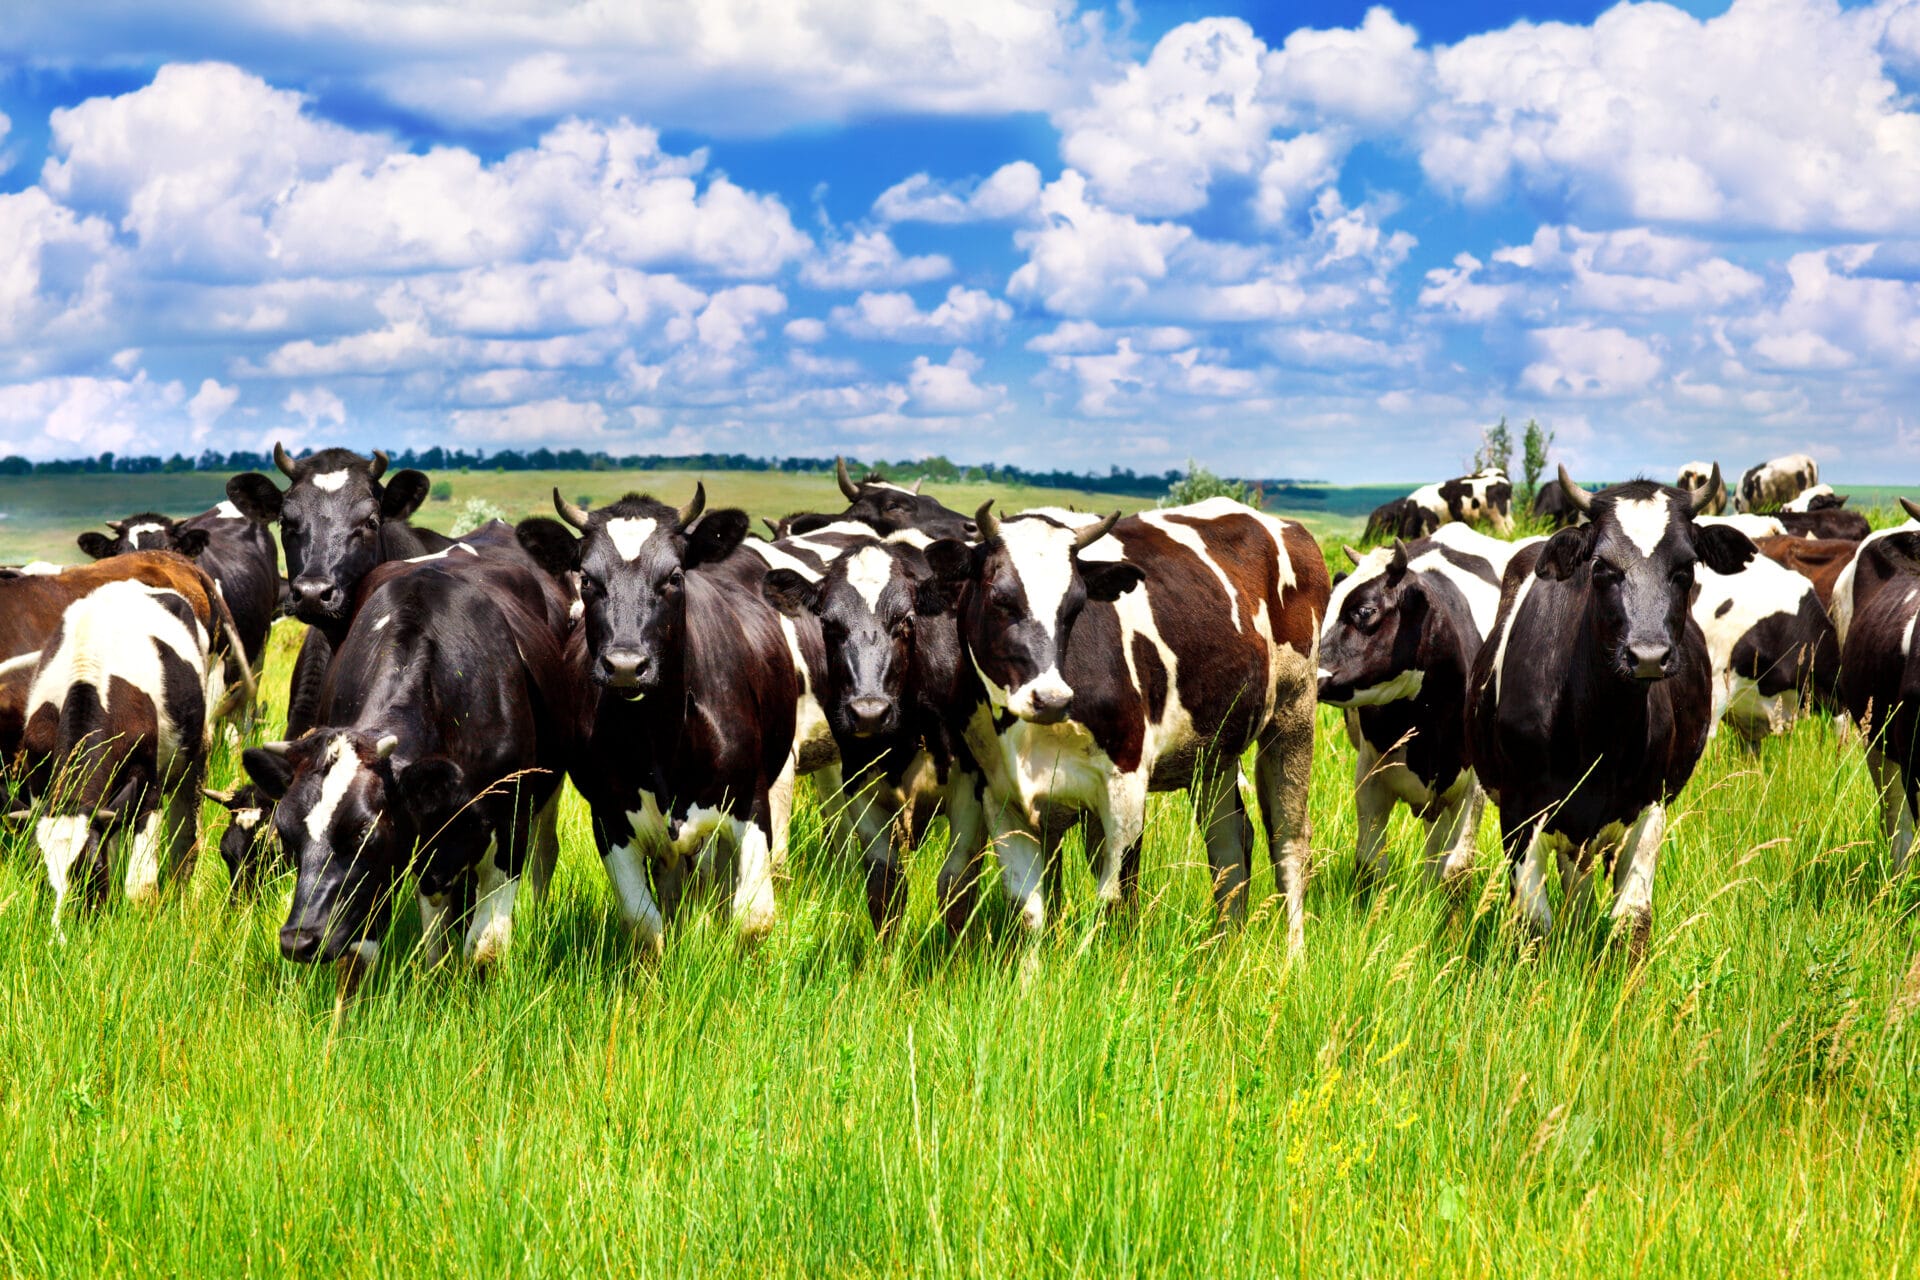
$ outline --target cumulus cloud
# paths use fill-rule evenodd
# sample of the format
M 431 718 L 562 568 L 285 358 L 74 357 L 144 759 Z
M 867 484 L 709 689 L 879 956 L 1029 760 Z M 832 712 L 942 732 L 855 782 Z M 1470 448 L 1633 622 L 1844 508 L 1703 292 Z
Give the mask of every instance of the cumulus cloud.
M 922 171 L 886 189 L 875 201 L 873 208 L 874 215 L 888 222 L 917 221 L 944 224 L 1023 219 L 1032 212 L 1039 198 L 1042 182 L 1039 169 L 1028 161 L 1013 161 L 976 183 L 940 183 Z
M 111 226 L 99 218 L 84 216 L 54 202 L 43 189 L 34 187 L 18 193 L 0 195 L 0 243 L 8 246 L 0 259 L 0 347 L 22 354 L 29 343 L 41 345 L 80 338 L 105 324 L 111 296 L 108 282 L 115 255 Z M 0 354 L 0 371 L 6 371 L 9 359 Z M 16 376 L 27 369 L 14 368 Z
M 943 301 L 930 311 L 921 311 L 910 295 L 904 292 L 862 293 L 851 306 L 835 307 L 831 314 L 834 326 L 847 335 L 860 339 L 895 342 L 950 343 L 978 341 L 1012 319 L 1011 306 L 983 291 L 956 285 L 949 289 Z
M 458 409 L 451 414 L 452 433 L 456 439 L 479 440 L 502 447 L 524 447 L 531 443 L 553 443 L 584 444 L 603 433 L 609 421 L 608 409 L 597 403 L 583 403 L 563 398 L 553 398 L 501 407 Z
M 0 385 L 0 454 L 16 454 L 36 459 L 95 455 L 106 450 L 121 453 L 148 451 L 156 432 L 183 428 L 184 389 L 179 382 L 154 382 L 141 370 L 132 377 L 60 376 Z
M 322 386 L 293 390 L 281 405 L 283 411 L 301 419 L 308 435 L 315 434 L 325 423 L 335 427 L 345 426 L 347 419 L 346 407 L 338 395 Z
M 939 254 L 904 256 L 884 230 L 855 231 L 850 238 L 830 243 L 821 256 L 807 263 L 801 273 L 802 280 L 818 289 L 865 289 L 903 286 L 924 283 L 951 275 L 954 269 L 951 259 Z
M 1458 321 L 1487 321 L 1506 311 L 1538 319 L 1558 314 L 1633 315 L 1713 313 L 1757 300 L 1766 286 L 1762 275 L 1715 253 L 1711 245 L 1695 239 L 1662 234 L 1645 227 L 1594 233 L 1575 227 L 1543 225 L 1526 244 L 1495 249 L 1487 263 L 1466 252 L 1456 256 L 1453 267 L 1429 270 L 1419 304 Z
M 965 349 L 955 349 L 945 363 L 935 363 L 927 356 L 914 358 L 908 377 L 908 397 L 904 411 L 917 416 L 967 416 L 991 413 L 1005 404 L 1007 388 L 1002 385 L 981 385 L 974 379 L 985 367 L 985 362 Z
M 1618 328 L 1581 325 L 1546 327 L 1531 335 L 1539 358 L 1523 369 L 1521 383 L 1544 397 L 1613 397 L 1645 389 L 1662 371 L 1662 360 L 1649 343 Z

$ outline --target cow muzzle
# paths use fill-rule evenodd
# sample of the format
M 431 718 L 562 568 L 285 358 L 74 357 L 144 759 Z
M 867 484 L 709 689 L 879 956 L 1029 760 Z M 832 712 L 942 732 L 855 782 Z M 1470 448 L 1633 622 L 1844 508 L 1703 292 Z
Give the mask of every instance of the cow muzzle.
M 320 577 L 303 575 L 289 583 L 289 598 L 293 613 L 301 620 L 310 622 L 331 620 L 340 616 L 346 595 L 334 581 Z
M 657 682 L 657 675 L 649 658 L 636 649 L 611 649 L 602 654 L 595 668 L 595 679 L 601 686 L 619 691 L 630 697 L 637 697 L 651 689 Z
M 864 738 L 885 732 L 894 703 L 884 697 L 872 696 L 859 696 L 851 699 L 848 704 L 848 714 L 856 736 Z
M 1072 699 L 1072 689 L 1055 673 L 1049 672 L 1016 689 L 1008 698 L 1008 709 L 1022 720 L 1041 725 L 1054 725 L 1065 719 Z
M 1673 651 L 1670 645 L 1658 644 L 1654 645 L 1629 645 L 1627 653 L 1627 665 L 1634 680 L 1646 683 L 1656 682 L 1667 677 L 1669 664 Z

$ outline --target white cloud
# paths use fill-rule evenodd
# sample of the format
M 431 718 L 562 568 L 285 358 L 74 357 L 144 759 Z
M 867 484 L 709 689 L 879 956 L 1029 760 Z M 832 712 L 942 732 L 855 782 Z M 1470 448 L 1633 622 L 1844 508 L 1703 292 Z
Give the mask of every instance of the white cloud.
M 818 289 L 866 289 L 920 284 L 951 275 L 954 269 L 951 260 L 940 254 L 903 256 L 885 230 L 856 231 L 850 239 L 830 243 L 823 254 L 804 265 L 801 274 L 802 280 Z
M 826 340 L 829 332 L 825 322 L 815 317 L 800 317 L 788 322 L 784 327 L 783 334 L 791 342 L 803 344 L 817 344 Z
M 346 408 L 340 396 L 323 387 L 315 386 L 290 392 L 281 406 L 283 411 L 301 419 L 308 435 L 316 433 L 324 422 L 336 427 L 344 426 L 347 420 Z
M 109 277 L 115 255 L 110 225 L 98 218 L 80 216 L 53 201 L 37 186 L 18 193 L 0 195 L 0 266 L 0 346 L 20 353 L 29 343 L 44 344 L 89 334 L 106 324 L 112 299 Z M 9 360 L 0 355 L 0 372 L 7 371 Z
M 1198 340 L 1191 330 L 1176 326 L 1135 327 L 1122 330 L 1111 330 L 1089 321 L 1069 320 L 1061 322 L 1053 331 L 1035 336 L 1026 343 L 1026 349 L 1045 354 L 1090 354 L 1114 350 L 1118 338 L 1125 337 L 1135 348 L 1146 351 L 1168 351 L 1195 345 Z
M 1521 384 L 1546 397 L 1612 397 L 1643 390 L 1662 372 L 1662 359 L 1647 342 L 1618 328 L 1581 325 L 1551 327 L 1535 331 L 1532 336 L 1539 358 L 1522 370 Z
M 187 403 L 187 413 L 191 426 L 191 438 L 196 444 L 205 441 L 214 426 L 237 402 L 240 394 L 237 387 L 222 385 L 213 378 L 205 378 L 199 389 Z
M 701 345 L 719 351 L 730 351 L 757 340 L 763 319 L 786 310 L 787 298 L 777 289 L 762 285 L 745 285 L 726 289 L 714 294 L 693 322 L 693 329 Z
M 1023 219 L 1032 212 L 1039 199 L 1042 183 L 1039 169 L 1028 161 L 1011 161 L 984 179 L 972 185 L 939 183 L 922 171 L 888 188 L 874 201 L 874 215 L 888 222 L 918 221 L 947 224 Z
M 1920 364 L 1920 281 L 1871 276 L 1877 246 L 1869 244 L 1797 254 L 1788 263 L 1789 292 L 1777 304 L 1736 325 L 1737 332 L 1751 337 L 1754 354 L 1766 365 L 1779 370 L 1819 371 L 1861 365 L 1908 377 Z
M 1182 401 L 1217 401 L 1255 407 L 1263 384 L 1257 371 L 1230 366 L 1197 346 L 1160 354 L 1141 350 L 1132 337 L 1121 336 L 1104 352 L 1051 355 L 1048 364 L 1052 378 L 1076 391 L 1073 412 L 1088 418 L 1126 418 L 1173 410 Z
M 1289 34 L 1281 47 L 1264 60 L 1265 93 L 1295 115 L 1323 125 L 1347 124 L 1377 132 L 1394 129 L 1414 114 L 1429 93 L 1430 59 L 1417 48 L 1417 31 L 1399 22 L 1385 6 L 1370 8 L 1359 28 L 1299 29 Z
M 17 454 L 36 459 L 95 455 L 106 450 L 122 454 L 154 452 L 157 442 L 182 428 L 182 410 L 187 398 L 179 382 L 155 383 L 142 371 L 131 378 L 105 378 L 86 376 L 55 377 L 0 385 L 0 454 Z
M 1717 255 L 1703 242 L 1636 227 L 1601 233 L 1545 224 L 1527 244 L 1496 249 L 1487 264 L 1467 252 L 1456 256 L 1454 267 L 1429 270 L 1419 304 L 1455 318 L 1477 322 L 1489 320 L 1506 310 L 1538 319 L 1556 315 L 1707 315 L 1758 299 L 1766 283 L 1759 274 Z
M 909 396 L 904 411 L 921 416 L 968 416 L 993 412 L 1005 404 L 1007 387 L 1000 385 L 980 385 L 973 378 L 985 368 L 984 361 L 963 348 L 953 350 L 947 362 L 938 365 L 924 355 L 913 359 L 907 383 Z
M 494 408 L 462 408 L 451 413 L 451 435 L 453 439 L 480 440 L 502 447 L 522 448 L 535 443 L 591 444 L 594 438 L 602 434 L 610 417 L 605 407 L 596 403 L 581 403 L 561 397 Z
M 1013 316 L 1008 304 L 983 291 L 956 285 L 949 289 L 943 301 L 930 312 L 922 312 L 909 294 L 902 292 L 862 293 L 852 306 L 834 307 L 831 316 L 836 329 L 859 339 L 900 342 L 955 343 L 977 341 L 1007 323 Z

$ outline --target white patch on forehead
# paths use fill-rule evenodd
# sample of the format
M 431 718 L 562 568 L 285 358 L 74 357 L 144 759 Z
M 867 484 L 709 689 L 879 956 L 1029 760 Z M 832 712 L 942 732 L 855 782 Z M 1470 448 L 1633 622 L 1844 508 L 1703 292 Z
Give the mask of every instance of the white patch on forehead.
M 1001 524 L 1001 539 L 1023 588 L 1030 616 L 1040 625 L 1049 640 L 1054 640 L 1061 608 L 1071 584 L 1073 571 L 1071 545 L 1075 532 L 1038 519 L 1015 519 Z
M 310 478 L 310 483 L 317 489 L 327 492 L 336 492 L 342 489 L 348 481 L 349 472 L 343 469 L 338 471 L 316 474 Z
M 325 847 L 332 822 L 354 779 L 363 767 L 349 737 L 342 735 L 334 738 L 326 747 L 323 763 L 326 770 L 318 798 L 307 816 L 305 825 L 309 838 Z
M 614 518 L 606 521 L 604 528 L 618 555 L 624 560 L 630 561 L 635 559 L 648 539 L 652 536 L 659 522 L 653 518 Z
M 848 560 L 846 566 L 846 577 L 849 584 L 858 594 L 870 613 L 877 611 L 880 596 L 891 579 L 893 568 L 893 557 L 880 547 L 867 547 L 861 549 Z
M 222 519 L 245 519 L 243 514 L 231 500 L 223 500 L 213 509 L 216 517 Z
M 1614 515 L 1623 532 L 1643 556 L 1651 557 L 1666 534 L 1670 522 L 1671 500 L 1666 493 L 1656 493 L 1652 498 L 1618 500 L 1613 507 Z
M 148 549 L 142 545 L 143 539 L 150 537 L 154 539 L 154 549 L 163 549 L 166 530 L 164 525 L 153 523 L 143 523 L 126 529 L 123 535 L 130 546 L 137 550 Z
M 1323 640 L 1330 640 L 1338 624 L 1347 598 L 1358 587 L 1384 574 L 1392 553 L 1391 549 L 1382 547 L 1368 551 L 1357 566 L 1334 587 L 1328 603 L 1322 630 Z
M 264 811 L 260 808 L 245 808 L 232 811 L 232 824 L 249 833 L 253 832 L 264 816 Z

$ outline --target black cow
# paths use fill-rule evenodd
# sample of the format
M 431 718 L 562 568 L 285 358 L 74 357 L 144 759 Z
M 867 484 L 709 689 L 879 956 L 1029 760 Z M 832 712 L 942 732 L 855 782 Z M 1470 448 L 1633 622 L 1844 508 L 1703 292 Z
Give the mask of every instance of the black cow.
M 1531 503 L 1531 513 L 1536 518 L 1549 521 L 1555 530 L 1576 526 L 1585 519 L 1583 510 L 1572 502 L 1558 484 L 1541 485 Z
M 244 651 L 244 660 L 259 672 L 268 633 L 279 608 L 279 554 L 269 527 L 247 517 L 230 500 L 188 520 L 176 520 L 152 511 L 106 523 L 113 536 L 90 530 L 79 535 L 76 543 L 83 552 L 97 560 L 139 550 L 169 550 L 196 560 L 219 587 L 233 617 Z
M 1438 514 L 1410 498 L 1400 498 L 1381 505 L 1372 512 L 1363 533 L 1362 541 L 1368 544 L 1395 539 L 1411 541 L 1428 536 L 1440 527 L 1442 520 Z
M 974 539 L 979 535 L 974 521 L 920 492 L 920 480 L 906 487 L 890 483 L 874 472 L 856 483 L 851 479 L 844 457 L 836 459 L 836 480 L 849 505 L 839 514 L 795 513 L 769 525 L 776 540 L 819 530 L 825 526 L 842 522 L 862 523 L 883 536 L 915 528 L 932 538 Z
M 1840 691 L 1847 713 L 1867 731 L 1867 760 L 1880 798 L 1884 831 L 1890 843 L 1895 876 L 1907 869 L 1920 807 L 1920 647 L 1913 642 L 1920 625 L 1920 522 L 1920 505 L 1903 497 L 1900 502 L 1911 519 L 1900 528 L 1878 531 L 1865 540 L 1835 589 L 1835 611 L 1843 638 Z
M 909 534 L 887 539 L 869 536 L 843 549 L 816 581 L 789 567 L 770 571 L 763 585 L 764 596 L 787 616 L 818 618 L 825 643 L 826 676 L 818 692 L 838 750 L 841 788 L 837 804 L 850 807 L 866 865 L 869 912 L 877 931 L 897 920 L 902 901 L 898 845 L 917 846 L 942 797 L 953 829 L 949 843 L 968 864 L 977 854 L 981 838 L 980 777 L 960 732 L 948 721 L 948 710 L 972 685 L 954 620 L 917 539 Z
M 447 932 L 471 904 L 463 951 L 478 963 L 498 959 L 509 945 L 514 904 L 522 872 L 531 871 L 535 893 L 543 890 L 557 852 L 557 801 L 578 710 L 564 660 L 568 603 L 553 583 L 529 564 L 456 555 L 427 563 L 380 565 L 365 582 L 364 602 L 337 651 L 325 684 L 321 727 L 299 739 L 247 750 L 242 762 L 253 783 L 275 802 L 273 826 L 298 875 L 280 950 L 295 963 L 344 960 L 362 974 L 380 954 L 380 910 L 410 868 L 418 869 L 420 910 L 430 960 L 443 954 Z
M 1838 506 L 1827 506 L 1805 511 L 1781 510 L 1774 515 L 1792 537 L 1818 540 L 1839 539 L 1857 542 L 1867 537 L 1872 530 L 1868 518 L 1861 513 L 1843 509 Z
M 237 897 L 253 896 L 265 878 L 293 869 L 292 862 L 272 829 L 272 798 L 250 781 L 235 788 L 222 790 L 205 789 L 202 794 L 228 811 L 229 818 L 220 843 L 220 855 L 229 872 L 231 894 Z
M 581 537 L 549 518 L 523 520 L 516 532 L 527 552 L 556 578 L 578 573 L 586 613 L 568 649 L 576 680 L 598 690 L 587 698 L 572 777 L 591 807 L 595 840 L 625 919 L 650 949 L 660 949 L 689 859 L 698 869 L 717 841 L 737 859 L 732 913 L 747 934 L 763 933 L 773 925 L 772 851 L 787 815 L 775 796 L 792 788 L 794 721 L 799 688 L 795 662 L 777 614 L 755 589 L 729 574 L 697 572 L 732 555 L 747 532 L 747 516 L 737 508 L 706 512 L 703 486 L 679 511 L 637 493 L 591 513 L 554 494 L 556 511 Z
M 1631 956 L 1642 956 L 1650 934 L 1654 875 L 1669 803 L 1689 779 L 1707 740 L 1713 707 L 1711 666 L 1704 637 L 1689 613 L 1697 563 L 1724 574 L 1737 573 L 1756 553 L 1747 537 L 1729 526 L 1694 524 L 1692 495 L 1642 479 L 1588 494 L 1560 470 L 1562 490 L 1590 522 L 1518 551 L 1504 575 L 1499 621 L 1473 663 L 1468 706 L 1468 756 L 1487 792 L 1499 804 L 1515 905 L 1536 936 L 1550 928 L 1541 857 L 1549 844 L 1556 849 L 1570 913 L 1590 905 L 1592 859 L 1613 866 L 1615 924 L 1624 931 Z

